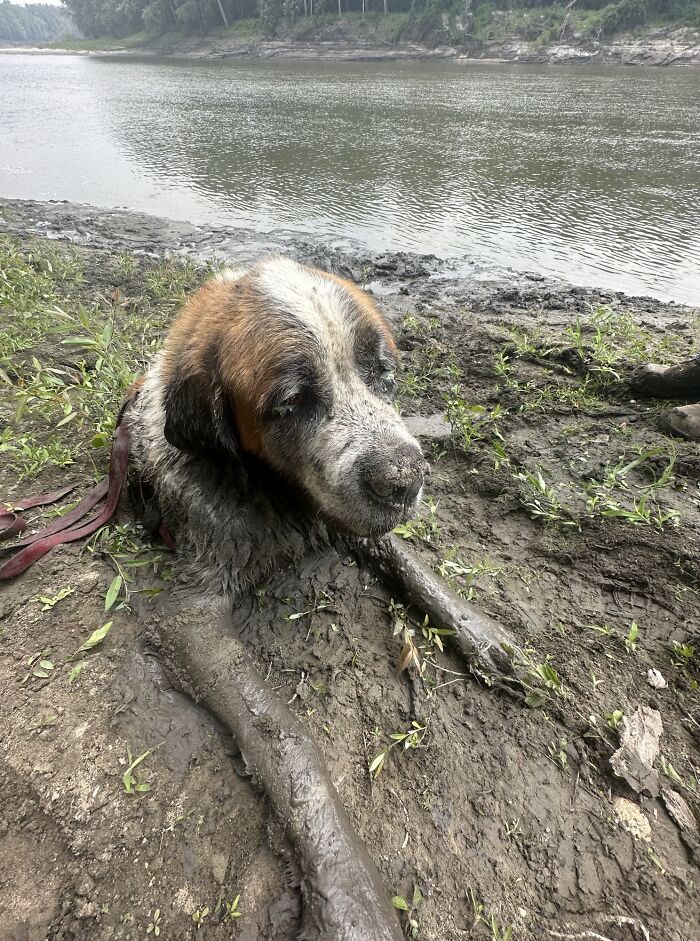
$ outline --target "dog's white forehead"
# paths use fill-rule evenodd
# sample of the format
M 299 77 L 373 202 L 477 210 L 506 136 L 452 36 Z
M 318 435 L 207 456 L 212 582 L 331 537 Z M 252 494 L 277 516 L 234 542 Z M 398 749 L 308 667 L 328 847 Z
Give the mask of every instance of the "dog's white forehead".
M 330 355 L 345 356 L 353 349 L 355 319 L 351 313 L 353 303 L 350 295 L 340 284 L 290 259 L 282 258 L 270 258 L 255 267 L 253 274 L 257 287 L 273 306 L 290 315 L 313 334 Z

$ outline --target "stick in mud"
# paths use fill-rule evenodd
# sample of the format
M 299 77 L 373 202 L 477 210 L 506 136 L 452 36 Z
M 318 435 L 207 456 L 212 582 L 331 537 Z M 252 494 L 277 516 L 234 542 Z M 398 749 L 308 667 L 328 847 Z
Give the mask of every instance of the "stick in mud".
M 401 941 L 403 933 L 377 869 L 356 834 L 331 781 L 316 743 L 253 668 L 239 639 L 234 634 L 230 612 L 207 603 L 178 602 L 171 598 L 163 604 L 158 615 L 147 617 L 147 628 L 157 643 L 165 665 L 194 700 L 205 705 L 230 730 L 249 768 L 268 796 L 274 812 L 295 851 L 302 877 L 303 923 L 300 938 L 304 941 Z
M 488 674 L 511 679 L 518 669 L 526 665 L 522 652 L 515 640 L 502 625 L 464 600 L 440 578 L 401 540 L 393 534 L 361 545 L 360 552 L 366 560 L 405 592 L 407 599 L 429 617 L 433 626 L 454 631 L 451 639 L 466 658 Z

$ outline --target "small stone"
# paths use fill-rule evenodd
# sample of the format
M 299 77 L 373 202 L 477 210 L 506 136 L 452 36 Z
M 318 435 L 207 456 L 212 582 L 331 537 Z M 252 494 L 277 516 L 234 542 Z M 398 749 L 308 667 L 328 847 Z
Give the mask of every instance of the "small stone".
M 651 840 L 651 825 L 648 819 L 640 809 L 638 805 L 632 801 L 622 797 L 616 797 L 613 802 L 613 808 L 618 819 L 622 827 L 636 839 L 648 842 Z
M 650 686 L 655 689 L 664 689 L 669 685 L 659 670 L 652 668 L 647 672 L 647 681 Z

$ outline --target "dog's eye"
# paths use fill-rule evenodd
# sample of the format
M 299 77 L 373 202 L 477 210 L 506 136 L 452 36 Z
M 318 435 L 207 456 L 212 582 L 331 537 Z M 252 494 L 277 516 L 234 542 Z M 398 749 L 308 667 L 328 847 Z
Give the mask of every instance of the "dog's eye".
M 293 414 L 294 411 L 306 403 L 307 397 L 303 391 L 298 391 L 283 400 L 272 409 L 272 414 L 276 417 L 287 417 Z

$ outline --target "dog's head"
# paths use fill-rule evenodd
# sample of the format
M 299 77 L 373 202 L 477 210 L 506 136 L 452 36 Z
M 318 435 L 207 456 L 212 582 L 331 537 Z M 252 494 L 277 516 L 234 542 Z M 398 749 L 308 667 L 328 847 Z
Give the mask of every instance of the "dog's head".
M 165 437 L 174 446 L 189 453 L 216 452 L 232 456 L 248 452 L 306 491 L 320 511 L 357 535 L 381 534 L 415 513 L 427 467 L 419 446 L 390 404 L 399 357 L 389 326 L 371 299 L 351 282 L 283 258 L 269 258 L 247 270 L 224 272 L 192 295 L 167 337 L 161 373 L 164 385 Z

